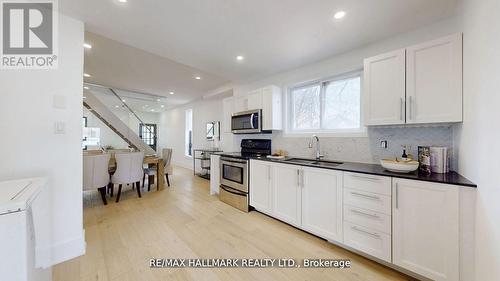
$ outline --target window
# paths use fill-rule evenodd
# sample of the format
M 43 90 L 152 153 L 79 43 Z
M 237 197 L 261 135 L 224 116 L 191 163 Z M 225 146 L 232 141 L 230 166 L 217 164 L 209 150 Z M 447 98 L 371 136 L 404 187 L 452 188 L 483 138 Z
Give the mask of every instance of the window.
M 156 151 L 157 147 L 157 125 L 155 124 L 139 124 L 139 136 L 143 141 L 145 144 L 149 145 L 152 149 Z
M 192 126 L 193 120 L 192 109 L 187 109 L 185 112 L 185 155 L 191 157 L 192 157 L 192 137 L 193 139 L 192 132 Z
M 356 73 L 331 79 L 314 82 L 291 88 L 288 95 L 289 110 L 288 113 L 288 133 L 358 133 L 363 131 L 361 124 L 361 73 Z

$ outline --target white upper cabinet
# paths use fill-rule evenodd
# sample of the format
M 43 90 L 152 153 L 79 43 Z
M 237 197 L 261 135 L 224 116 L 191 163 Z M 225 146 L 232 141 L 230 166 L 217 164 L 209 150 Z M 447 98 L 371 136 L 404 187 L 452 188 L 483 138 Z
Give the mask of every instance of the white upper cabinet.
M 224 115 L 222 127 L 222 131 L 225 133 L 231 133 L 231 125 L 232 115 L 235 111 L 235 102 L 233 97 L 223 98 L 223 115 Z
M 302 228 L 310 232 L 318 235 L 331 241 L 342 242 L 343 238 L 343 224 L 342 213 L 343 205 L 342 200 L 343 196 L 342 187 L 342 172 L 333 170 L 303 167 L 301 172 L 302 206 Z
M 281 89 L 276 86 L 269 86 L 262 89 L 262 104 L 263 126 L 263 130 L 282 130 L 282 96 Z
M 424 276 L 433 280 L 459 280 L 459 191 L 456 186 L 393 178 L 393 263 L 401 267 Z
M 250 160 L 250 205 L 259 211 L 263 212 L 267 214 L 271 215 L 272 211 L 272 176 L 274 169 L 272 166 L 272 163 L 268 162 Z
M 238 112 L 261 109 L 262 111 L 262 129 L 266 131 L 278 130 L 282 130 L 282 96 L 281 89 L 276 86 L 272 85 L 250 92 L 246 95 L 235 98 L 234 112 Z
M 383 125 L 416 124 L 451 122 L 462 122 L 462 34 L 456 34 L 396 51 L 365 59 L 364 64 L 364 109 L 365 125 Z
M 364 107 L 365 125 L 376 125 L 405 124 L 405 119 L 404 105 L 405 99 L 405 49 L 399 50 L 369 58 L 364 60 Z
M 263 105 L 263 97 L 262 90 L 260 89 L 250 93 L 246 96 L 247 100 L 247 110 L 251 110 L 262 109 Z
M 456 34 L 451 36 L 406 48 L 406 69 L 407 123 L 427 123 L 450 122 L 462 122 L 462 38 L 461 34 Z

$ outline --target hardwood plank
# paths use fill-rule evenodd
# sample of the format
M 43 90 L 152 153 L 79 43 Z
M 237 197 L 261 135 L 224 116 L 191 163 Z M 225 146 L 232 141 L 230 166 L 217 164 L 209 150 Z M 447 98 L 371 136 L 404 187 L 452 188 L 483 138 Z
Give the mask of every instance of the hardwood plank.
M 149 192 L 145 190 L 141 199 L 129 186 L 123 186 L 122 195 L 119 203 L 109 200 L 108 205 L 104 207 L 98 192 L 89 192 L 84 194 L 84 223 L 87 246 L 86 255 L 53 267 L 53 280 L 106 280 L 272 280 L 345 280 L 349 281 L 378 280 L 410 280 L 411 278 L 327 242 L 319 238 L 260 213 L 256 212 L 244 213 L 218 200 L 217 196 L 209 196 L 209 181 L 193 176 L 191 171 L 175 166 L 175 173 L 171 177 L 171 187 Z M 294 258 L 298 260 L 305 258 L 334 258 L 351 259 L 352 269 L 315 269 L 295 268 L 291 269 L 269 268 L 262 269 L 224 268 L 206 269 L 194 268 L 149 268 L 149 258 Z

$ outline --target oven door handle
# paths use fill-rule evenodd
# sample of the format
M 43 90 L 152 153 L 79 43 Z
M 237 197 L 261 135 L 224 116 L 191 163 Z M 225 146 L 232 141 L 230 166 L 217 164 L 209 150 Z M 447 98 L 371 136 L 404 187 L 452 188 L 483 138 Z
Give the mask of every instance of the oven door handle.
M 227 192 L 237 195 L 242 196 L 246 196 L 247 194 L 243 192 L 239 191 L 236 190 L 223 185 L 219 185 L 221 186 L 219 187 Z
M 222 159 L 219 161 L 224 162 L 236 163 L 241 164 L 247 164 L 247 160 L 236 160 L 224 158 L 220 158 Z
M 253 112 L 250 116 L 250 124 L 252 129 L 255 129 L 253 121 L 254 117 L 255 114 Z

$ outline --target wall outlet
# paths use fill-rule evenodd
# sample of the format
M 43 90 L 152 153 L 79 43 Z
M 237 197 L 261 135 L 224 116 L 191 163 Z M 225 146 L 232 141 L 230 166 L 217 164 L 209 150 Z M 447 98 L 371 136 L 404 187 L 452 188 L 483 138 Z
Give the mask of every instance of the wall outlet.
M 388 148 L 388 141 L 386 140 L 382 140 L 380 143 L 380 147 L 386 149 Z

